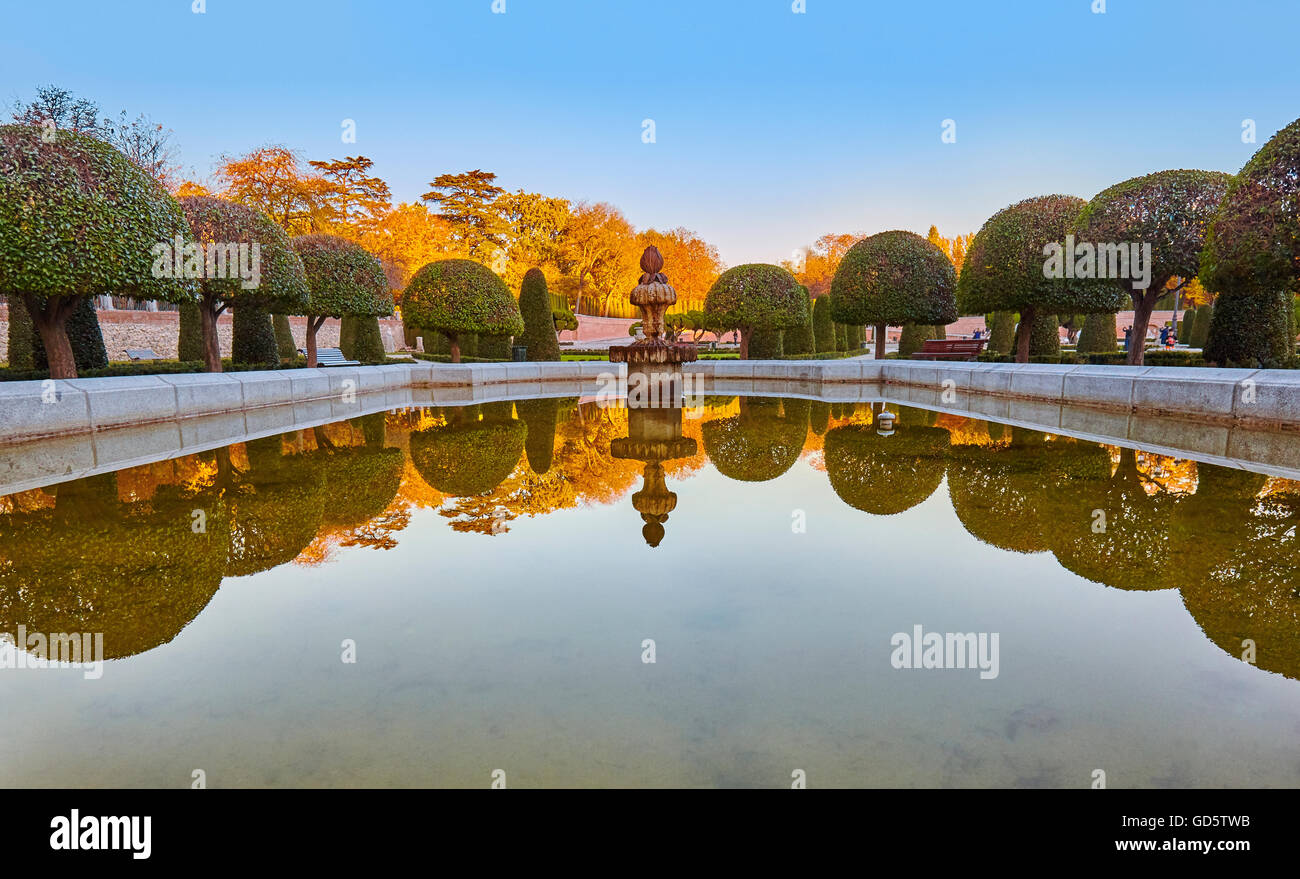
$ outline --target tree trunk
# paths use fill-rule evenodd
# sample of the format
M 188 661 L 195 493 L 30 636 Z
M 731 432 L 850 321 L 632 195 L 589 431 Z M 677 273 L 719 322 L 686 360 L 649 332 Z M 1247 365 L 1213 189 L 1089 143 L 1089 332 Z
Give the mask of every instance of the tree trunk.
M 1144 355 L 1146 336 L 1150 321 L 1151 314 L 1162 290 L 1158 289 L 1145 290 L 1140 296 L 1136 290 L 1132 297 L 1135 310 L 1127 357 L 1127 364 L 1132 365 L 1144 365 Z
M 317 368 L 318 364 L 317 355 L 317 333 L 325 318 L 323 317 L 307 316 L 305 345 L 307 362 L 307 368 Z
M 875 340 L 875 360 L 881 360 L 885 359 L 886 349 L 887 324 L 876 324 L 874 328 Z
M 66 332 L 66 320 L 78 304 L 78 297 L 49 296 L 43 308 L 36 308 L 35 296 L 24 293 L 24 301 L 45 348 L 50 378 L 55 379 L 77 379 L 77 370 L 72 346 Z
M 740 345 L 739 356 L 741 360 L 749 360 L 749 346 L 752 330 L 742 328 L 739 330 L 740 336 Z
M 1021 309 L 1019 326 L 1017 331 L 1016 346 L 1017 350 L 1016 357 L 1016 363 L 1029 363 L 1030 346 L 1036 309 L 1032 308 Z
M 461 356 L 460 343 L 458 333 L 446 333 L 448 339 L 450 344 L 451 363 L 456 364 L 461 363 Z
M 221 374 L 222 370 L 217 325 L 219 314 L 215 300 L 204 297 L 199 304 L 201 319 L 201 324 L 205 372 Z

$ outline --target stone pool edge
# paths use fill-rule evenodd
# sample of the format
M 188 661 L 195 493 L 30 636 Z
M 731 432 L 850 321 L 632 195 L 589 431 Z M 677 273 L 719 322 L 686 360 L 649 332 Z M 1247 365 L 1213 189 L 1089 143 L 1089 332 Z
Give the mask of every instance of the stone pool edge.
M 696 391 L 707 392 L 713 379 L 724 381 L 733 390 L 747 382 L 787 381 L 821 385 L 875 385 L 913 389 L 918 401 L 939 405 L 956 398 L 987 397 L 1076 406 L 1119 413 L 1176 418 L 1260 430 L 1300 430 L 1300 370 L 1273 370 L 909 361 L 854 358 L 834 361 L 700 361 L 686 367 Z M 626 378 L 626 365 L 595 361 L 451 365 L 424 363 L 371 366 L 36 381 L 0 383 L 0 445 L 261 409 L 334 400 L 408 388 L 478 388 L 506 385 L 522 393 L 573 392 L 575 387 L 611 377 Z

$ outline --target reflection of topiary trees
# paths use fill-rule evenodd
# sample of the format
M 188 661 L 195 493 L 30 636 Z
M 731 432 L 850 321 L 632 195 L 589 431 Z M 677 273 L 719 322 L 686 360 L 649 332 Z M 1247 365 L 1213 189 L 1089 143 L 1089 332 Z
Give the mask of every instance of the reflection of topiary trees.
M 1100 192 L 1087 204 L 1074 223 L 1073 232 L 1092 246 L 1138 242 L 1151 247 L 1150 279 L 1147 288 L 1134 289 L 1129 279 L 1111 281 L 1117 290 L 1131 298 L 1134 311 L 1134 344 L 1129 345 L 1128 362 L 1137 366 L 1143 364 L 1146 330 L 1157 301 L 1171 292 L 1179 296 L 1184 287 L 1197 277 L 1207 229 L 1228 186 L 1229 175 L 1219 172 L 1174 169 L 1127 180 Z M 1169 282 L 1176 278 L 1179 282 L 1171 287 Z
M 1121 448 L 1119 464 L 1112 476 L 1110 454 L 1102 447 L 1079 442 L 1076 453 L 1053 463 L 1053 479 L 1045 493 L 1042 514 L 1051 547 L 1061 566 L 1087 579 L 1116 588 L 1135 590 L 1155 590 L 1175 587 L 1182 581 L 1170 540 L 1171 520 L 1178 501 L 1175 495 L 1139 470 L 1135 451 Z
M 522 335 L 524 326 L 519 307 L 503 281 L 489 269 L 473 261 L 461 259 L 451 259 L 431 263 L 420 269 L 408 284 L 402 298 L 402 315 L 409 325 L 426 330 L 437 330 L 449 338 L 452 362 L 460 363 L 462 337 L 471 334 L 494 336 Z
M 350 527 L 365 524 L 385 511 L 392 502 L 400 488 L 406 455 L 400 448 L 384 447 L 384 413 L 353 419 L 353 424 L 362 430 L 366 443 L 361 446 L 333 448 L 315 454 L 320 456 L 323 478 L 323 508 L 322 525 L 329 526 Z
M 237 321 L 247 321 L 254 334 L 264 334 L 268 342 L 249 342 L 249 352 L 240 355 L 252 359 L 273 359 L 278 366 L 278 351 L 267 310 L 296 314 L 306 305 L 308 289 L 302 262 L 290 246 L 288 236 L 261 212 L 243 205 L 207 196 L 195 196 L 179 199 L 192 235 L 202 252 L 195 256 L 195 267 L 204 262 L 209 269 L 224 269 L 224 276 L 203 277 L 199 282 L 201 296 L 199 304 L 205 370 L 218 373 L 222 370 L 217 329 L 218 317 L 229 307 L 235 307 Z M 251 261 L 254 244 L 260 257 L 258 286 L 246 288 L 237 267 L 230 264 L 239 260 L 237 248 L 245 244 Z
M 809 416 L 807 401 L 758 397 L 741 397 L 739 415 L 705 422 L 702 426 L 702 437 L 706 455 L 720 473 L 738 481 L 761 482 L 774 479 L 788 471 L 798 458 L 807 435 Z
M 964 315 L 998 311 L 1020 311 L 1021 318 L 1016 343 L 1016 361 L 1029 361 L 1032 330 L 1039 315 L 1115 312 L 1124 307 L 1127 298 L 1118 287 L 1091 281 L 1082 285 L 1072 279 L 1045 277 L 1045 248 L 1052 243 L 1060 244 L 1086 202 L 1061 194 L 1028 199 L 1009 206 L 991 217 L 976 235 L 966 256 L 957 289 L 958 308 Z
M 445 425 L 412 433 L 410 437 L 410 453 L 413 466 L 429 486 L 447 495 L 462 497 L 480 495 L 492 490 L 514 470 L 524 449 L 527 429 L 524 423 L 510 417 L 507 404 L 505 413 L 488 403 L 484 407 L 484 417 L 479 421 L 470 410 L 446 409 L 448 420 Z
M 150 502 L 118 503 L 115 479 L 109 475 L 58 485 L 55 508 L 0 516 L 0 631 L 13 633 L 21 623 L 30 633 L 102 633 L 105 658 L 120 658 L 137 654 L 169 642 L 204 609 L 223 581 L 230 528 L 223 501 L 217 493 L 183 494 L 177 487 L 161 487 Z
M 1296 331 L 1292 309 L 1293 296 L 1300 288 L 1300 119 L 1280 130 L 1257 152 L 1230 183 L 1206 240 L 1201 279 L 1206 289 L 1219 294 L 1205 352 L 1206 360 L 1224 365 L 1267 366 L 1287 365 L 1293 357 Z
M 898 424 L 893 435 L 882 437 L 873 426 L 850 424 L 830 430 L 825 437 L 824 458 L 831 487 L 844 502 L 856 509 L 876 515 L 893 515 L 906 511 L 929 498 L 943 481 L 950 445 L 950 435 L 946 429 L 910 424 Z M 906 419 L 906 413 L 900 413 L 900 421 Z
M 307 318 L 306 341 L 307 364 L 310 369 L 317 366 L 317 333 L 327 318 L 387 316 L 393 312 L 393 302 L 384 270 L 378 259 L 356 244 L 337 236 L 321 234 L 298 236 L 290 242 L 302 261 L 309 291 L 308 301 L 303 311 Z
M 1195 494 L 1181 506 L 1175 519 L 1175 537 L 1184 605 L 1210 640 L 1233 657 L 1244 657 L 1253 645 L 1253 655 L 1247 659 L 1260 667 L 1293 678 L 1300 678 L 1300 572 L 1300 493 L 1291 488 L 1257 497 L 1265 479 L 1255 474 L 1198 465 L 1198 486 Z
M 955 513 L 968 533 L 984 543 L 1017 553 L 1034 553 L 1046 551 L 1049 547 L 1043 535 L 1040 512 L 1050 456 L 1043 433 L 1012 427 L 1010 444 L 954 447 L 947 473 L 949 494 Z
M 187 236 L 184 219 L 174 199 L 162 187 L 115 148 L 88 136 L 60 130 L 46 143 L 47 129 L 33 126 L 0 126 L 0 290 L 14 300 L 21 299 L 43 344 L 52 379 L 76 378 L 76 359 L 66 328 L 70 316 L 96 295 L 109 292 L 174 302 L 193 298 L 193 282 L 155 274 L 154 245 Z
M 324 503 L 321 462 L 307 454 L 283 455 L 283 440 L 279 435 L 245 442 L 250 469 L 229 485 L 226 495 L 230 506 L 231 526 L 230 552 L 227 573 L 233 576 L 245 576 L 265 571 L 294 560 L 314 539 L 323 521 Z
M 952 323 L 958 316 L 955 297 L 957 278 L 952 262 L 936 245 L 913 233 L 904 231 L 887 231 L 870 236 L 856 243 L 846 252 L 837 269 L 831 287 L 830 298 L 833 320 L 858 327 L 867 324 L 875 326 L 877 360 L 884 357 L 887 325 L 923 325 L 928 339 L 929 325 Z
M 520 417 L 527 427 L 527 435 L 525 443 L 525 452 L 530 469 L 537 474 L 545 474 L 550 470 L 553 458 L 555 436 L 561 403 L 565 401 L 560 398 L 542 398 L 544 399 L 521 400 L 516 401 L 516 408 Z
M 776 331 L 799 325 L 806 317 L 806 296 L 793 276 L 782 267 L 766 264 L 745 264 L 728 269 L 719 276 L 707 294 L 705 311 L 720 324 L 734 327 L 740 331 L 740 359 L 750 359 L 750 342 L 756 330 Z

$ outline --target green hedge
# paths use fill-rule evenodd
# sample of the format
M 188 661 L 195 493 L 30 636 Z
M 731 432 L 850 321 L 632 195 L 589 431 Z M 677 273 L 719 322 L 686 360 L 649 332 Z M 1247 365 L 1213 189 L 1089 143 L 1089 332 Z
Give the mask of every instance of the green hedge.
M 184 374 L 204 372 L 203 361 L 185 361 L 165 360 L 134 363 L 116 363 L 79 374 L 79 378 L 115 377 L 126 376 Z M 24 370 L 0 367 L 0 382 L 43 380 L 49 377 L 48 370 Z M 259 364 L 236 364 L 226 358 L 222 362 L 224 372 L 258 371 L 266 367 Z M 275 368 L 282 369 L 305 368 L 305 358 L 298 358 L 293 361 L 280 364 Z

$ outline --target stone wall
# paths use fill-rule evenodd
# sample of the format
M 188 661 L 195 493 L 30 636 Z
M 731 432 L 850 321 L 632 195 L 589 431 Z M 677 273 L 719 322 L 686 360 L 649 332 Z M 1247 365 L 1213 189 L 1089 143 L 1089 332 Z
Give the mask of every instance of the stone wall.
M 112 311 L 100 310 L 98 316 L 110 361 L 127 360 L 125 349 L 149 348 L 166 359 L 177 357 L 178 312 Z M 392 352 L 403 346 L 403 328 L 399 318 L 380 319 L 380 328 L 386 350 Z M 338 347 L 339 321 L 330 318 L 318 332 L 318 347 Z M 233 316 L 228 312 L 222 315 L 218 323 L 219 342 L 223 357 L 230 354 Z M 0 361 L 8 362 L 8 311 L 6 305 L 0 303 Z M 305 347 L 306 317 L 290 317 L 290 325 L 299 348 Z

